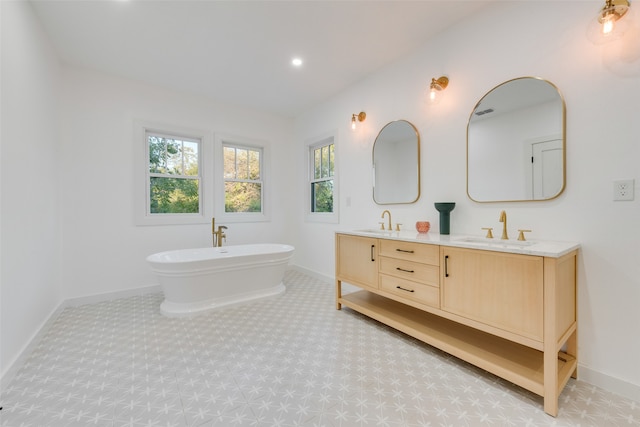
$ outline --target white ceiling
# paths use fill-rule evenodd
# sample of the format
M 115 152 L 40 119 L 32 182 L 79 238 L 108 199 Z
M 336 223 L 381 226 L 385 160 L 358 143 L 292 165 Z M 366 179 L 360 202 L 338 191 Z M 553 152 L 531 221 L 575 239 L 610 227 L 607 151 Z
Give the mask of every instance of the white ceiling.
M 426 40 L 469 15 L 489 6 L 493 1 L 476 0 L 408 1 L 320 1 L 298 0 L 287 1 L 155 0 L 87 0 L 83 1 L 31 0 L 47 34 L 63 62 L 191 93 L 198 93 L 223 102 L 270 112 L 290 117 L 336 94 L 380 68 L 408 54 L 423 45 Z M 293 56 L 303 57 L 304 65 L 297 69 L 291 66 Z M 425 86 L 432 76 L 425 76 Z

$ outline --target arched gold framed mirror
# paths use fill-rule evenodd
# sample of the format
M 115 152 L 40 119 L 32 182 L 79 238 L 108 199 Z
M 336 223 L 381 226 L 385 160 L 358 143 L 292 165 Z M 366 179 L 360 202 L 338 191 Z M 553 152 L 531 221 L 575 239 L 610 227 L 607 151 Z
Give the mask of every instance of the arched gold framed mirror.
M 397 120 L 389 123 L 383 127 L 376 138 L 373 148 L 373 199 L 376 204 L 407 204 L 416 202 L 420 196 L 420 139 L 417 129 L 409 122 L 405 120 Z
M 467 192 L 470 199 L 479 202 L 549 200 L 559 196 L 565 188 L 566 164 L 566 142 L 565 129 L 566 113 L 565 102 L 557 87 L 550 82 L 536 77 L 523 77 L 510 80 L 497 86 L 486 94 L 475 106 L 470 116 L 467 131 Z

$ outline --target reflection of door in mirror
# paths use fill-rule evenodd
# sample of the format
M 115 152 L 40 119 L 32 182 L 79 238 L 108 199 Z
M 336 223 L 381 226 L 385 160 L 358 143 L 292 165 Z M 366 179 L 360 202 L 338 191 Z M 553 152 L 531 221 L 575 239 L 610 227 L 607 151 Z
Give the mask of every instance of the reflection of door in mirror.
M 501 84 L 485 95 L 478 103 L 470 116 L 467 133 L 467 189 L 470 199 L 480 202 L 546 200 L 557 197 L 564 188 L 565 143 L 564 139 L 565 113 L 564 102 L 556 87 L 547 81 L 536 78 L 519 78 Z
M 533 200 L 542 200 L 552 198 L 560 192 L 563 184 L 562 165 L 562 138 L 548 139 L 531 142 L 529 146 L 530 159 L 528 162 L 531 172 L 531 182 L 530 191 L 527 197 Z

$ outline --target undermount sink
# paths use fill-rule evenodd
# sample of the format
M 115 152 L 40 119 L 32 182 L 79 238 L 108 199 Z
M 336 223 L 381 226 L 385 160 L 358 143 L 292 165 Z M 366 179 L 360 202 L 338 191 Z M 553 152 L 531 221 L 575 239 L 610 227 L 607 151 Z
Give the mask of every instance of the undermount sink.
M 511 240 L 493 239 L 478 237 L 464 237 L 456 240 L 460 242 L 482 245 L 484 246 L 513 247 L 524 247 L 533 245 L 536 242 L 527 241 Z
M 378 229 L 364 229 L 360 230 L 355 230 L 355 231 L 363 233 L 376 234 L 386 235 L 390 235 L 394 232 L 393 231 Z

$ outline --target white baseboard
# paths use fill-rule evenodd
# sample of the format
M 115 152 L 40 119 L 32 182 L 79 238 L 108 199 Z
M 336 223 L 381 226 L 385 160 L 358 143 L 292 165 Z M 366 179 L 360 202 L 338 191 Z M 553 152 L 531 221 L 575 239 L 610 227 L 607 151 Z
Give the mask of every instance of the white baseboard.
M 640 386 L 618 378 L 591 369 L 583 365 L 578 365 L 578 379 L 582 381 L 611 392 L 636 402 L 640 402 Z
M 65 306 L 72 306 L 72 307 L 89 304 L 93 304 L 110 300 L 131 297 L 131 296 L 142 295 L 150 293 L 161 292 L 161 288 L 160 285 L 148 285 L 143 287 L 124 290 L 80 297 L 70 298 L 64 301 Z
M 331 284 L 335 282 L 335 278 L 323 274 L 312 270 L 307 269 L 303 267 L 295 265 L 289 265 L 288 270 L 295 270 L 317 279 Z
M 294 265 L 289 267 L 290 270 L 295 270 L 322 281 L 331 284 L 335 284 L 335 277 L 331 277 L 299 266 Z M 362 290 L 361 288 L 355 286 L 345 282 L 342 282 L 342 293 L 346 294 Z

